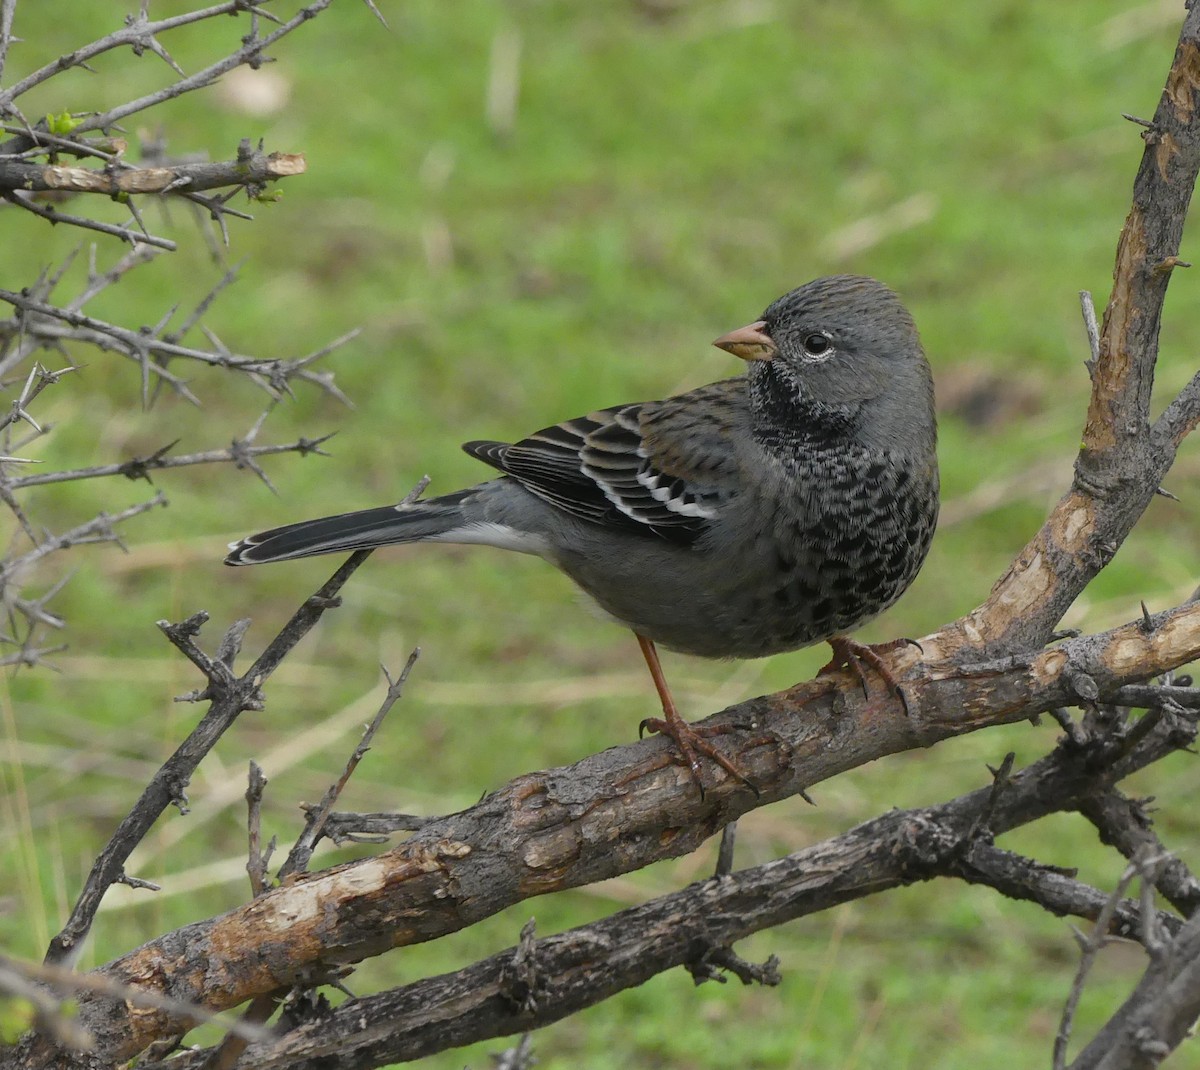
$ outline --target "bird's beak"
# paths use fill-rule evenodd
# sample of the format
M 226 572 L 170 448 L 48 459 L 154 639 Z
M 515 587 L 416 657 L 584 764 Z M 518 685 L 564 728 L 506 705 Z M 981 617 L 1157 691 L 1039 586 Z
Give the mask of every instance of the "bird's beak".
M 766 325 L 765 321 L 757 321 L 721 336 L 714 341 L 713 345 L 747 361 L 770 361 L 779 353 L 775 342 L 765 330 Z

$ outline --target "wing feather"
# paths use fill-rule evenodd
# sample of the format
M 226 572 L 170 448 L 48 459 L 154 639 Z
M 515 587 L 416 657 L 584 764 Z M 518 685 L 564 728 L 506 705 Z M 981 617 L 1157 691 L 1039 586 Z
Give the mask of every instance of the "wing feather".
M 729 422 L 739 404 L 744 406 L 744 390 L 731 381 L 706 387 L 668 402 L 637 403 L 598 411 L 538 431 L 515 444 L 481 441 L 464 444 L 465 451 L 517 480 L 532 493 L 577 519 L 686 544 L 702 536 L 721 504 L 735 493 L 731 458 L 713 443 L 727 433 Z M 699 456 L 690 458 L 692 440 L 701 446 Z

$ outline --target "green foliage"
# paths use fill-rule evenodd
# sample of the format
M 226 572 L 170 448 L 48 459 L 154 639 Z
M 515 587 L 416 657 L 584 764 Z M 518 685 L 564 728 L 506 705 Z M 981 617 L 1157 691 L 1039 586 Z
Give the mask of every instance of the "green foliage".
M 216 304 L 207 322 L 232 349 L 269 356 L 303 355 L 359 323 L 365 334 L 329 361 L 355 410 L 306 390 L 271 414 L 260 442 L 337 429 L 332 459 L 268 459 L 277 497 L 246 473 L 198 468 L 155 476 L 172 501 L 124 530 L 129 552 L 87 546 L 44 573 L 78 570 L 52 607 L 69 620 L 59 668 L 16 673 L 0 697 L 0 948 L 39 958 L 113 826 L 201 710 L 171 701 L 199 683 L 152 622 L 209 609 L 208 648 L 236 617 L 254 617 L 247 648 L 255 652 L 334 568 L 331 560 L 232 572 L 219 564 L 224 543 L 253 529 L 398 498 L 426 471 L 438 493 L 487 475 L 456 449 L 468 437 L 513 437 L 563 417 L 737 373 L 707 342 L 804 280 L 837 270 L 873 273 L 901 291 L 921 325 L 941 397 L 945 516 L 925 571 L 905 600 L 862 636 L 919 635 L 977 605 L 1068 482 L 1088 389 L 1076 291 L 1092 288 L 1101 307 L 1142 141 L 1120 112 L 1151 113 L 1171 57 L 1176 24 L 1117 0 L 939 5 L 918 2 L 458 4 L 419 0 L 384 5 L 393 29 L 384 33 L 359 4 L 335 5 L 259 74 L 284 79 L 291 101 L 269 115 L 250 114 L 234 80 L 161 110 L 170 150 L 230 156 L 242 136 L 308 156 L 308 174 L 289 180 L 285 202 L 232 229 L 231 260 L 247 259 L 240 282 Z M 425 650 L 406 692 L 342 800 L 346 809 L 448 812 L 517 774 L 632 738 L 654 695 L 627 635 L 581 610 L 567 583 L 539 562 L 484 549 L 431 547 L 378 553 L 269 687 L 266 711 L 244 715 L 190 785 L 191 815 L 165 815 L 129 868 L 166 891 L 113 890 L 82 965 L 105 961 L 160 932 L 245 901 L 243 788 L 250 756 L 271 777 L 263 830 L 286 843 L 300 826 L 296 803 L 320 797 L 380 698 L 378 661 L 398 668 L 415 642 Z M 870 899 L 753 939 L 742 954 L 783 958 L 784 985 L 772 990 L 693 984 L 677 971 L 536 1037 L 540 1067 L 901 1067 L 999 1069 L 1045 1062 L 1077 958 L 1068 924 L 980 890 L 945 882 Z M 46 468 L 121 460 L 181 438 L 181 451 L 221 446 L 250 427 L 265 401 L 247 385 L 188 369 L 201 411 L 168 394 L 142 412 L 137 370 L 90 351 L 81 370 L 46 395 L 36 415 L 58 428 L 32 448 Z M 840 831 L 890 806 L 922 805 L 981 785 L 1008 748 L 1029 761 L 1053 745 L 1053 725 L 991 731 L 860 769 L 814 790 L 819 808 L 779 803 L 742 823 L 738 864 L 761 861 Z M 548 933 L 708 874 L 716 849 L 599 887 L 522 905 L 463 934 L 366 963 L 349 984 L 359 992 L 452 968 L 509 945 L 531 912 Z M 1197 502 L 1160 502 L 1065 623 L 1100 628 L 1177 601 L 1194 585 Z M 183 247 L 101 296 L 89 310 L 127 324 L 151 323 L 221 277 L 186 212 L 143 206 L 151 224 Z M 825 652 L 806 651 L 754 664 L 712 664 L 668 656 L 666 670 L 689 717 L 812 674 Z M 78 23 L 31 2 L 19 6 L 9 79 L 118 24 L 129 4 L 85 4 Z M 1085 826 L 1064 816 L 1004 841 L 1110 888 L 1122 867 Z M 28 507 L 55 530 L 151 496 L 145 484 L 118 480 L 42 488 Z M 6 286 L 20 288 L 80 238 L 8 209 L 3 215 Z M 101 107 L 158 84 L 157 59 L 121 57 L 64 77 L 55 94 L 86 91 Z M 1163 334 L 1160 392 L 1182 385 L 1195 365 L 1196 286 L 1176 278 Z M 1181 760 L 1134 787 L 1157 796 L 1176 846 L 1195 844 L 1197 765 Z M 1143 968 L 1139 955 L 1113 948 L 1086 992 L 1078 1035 L 1105 1018 Z M 520 89 L 511 122 L 488 112 L 489 66 L 503 36 L 519 42 Z M 229 19 L 167 42 L 184 70 L 196 70 L 240 25 Z M 429 1060 L 428 1067 L 484 1066 L 495 1043 Z M 1198 473 L 1192 449 L 1172 477 L 1179 491 Z M 318 865 L 355 853 L 323 851 Z
M 46 114 L 45 119 L 48 132 L 56 136 L 67 137 L 83 120 L 67 112 L 58 114 Z

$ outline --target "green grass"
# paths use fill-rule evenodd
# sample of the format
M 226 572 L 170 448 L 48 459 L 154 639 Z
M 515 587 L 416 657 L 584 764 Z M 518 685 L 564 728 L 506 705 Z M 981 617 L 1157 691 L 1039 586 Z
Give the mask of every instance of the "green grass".
M 282 48 L 269 71 L 291 85 L 287 110 L 264 119 L 242 115 L 210 90 L 162 110 L 172 149 L 230 156 L 241 136 L 307 155 L 310 171 L 232 231 L 231 259 L 246 259 L 241 281 L 215 305 L 209 323 L 232 349 L 269 356 L 304 354 L 357 324 L 363 336 L 328 361 L 354 410 L 306 389 L 270 416 L 262 440 L 337 430 L 332 457 L 267 461 L 278 497 L 245 472 L 195 469 L 160 477 L 172 503 L 126 527 L 130 553 L 90 546 L 44 568 L 43 581 L 77 570 L 54 606 L 69 620 L 59 673 L 23 670 L 7 681 L 0 731 L 0 948 L 36 958 L 63 918 L 91 860 L 148 775 L 201 712 L 171 700 L 199 682 L 152 622 L 209 609 L 208 644 L 237 616 L 255 618 L 246 646 L 255 652 L 332 569 L 329 560 L 232 573 L 219 563 L 224 542 L 253 528 L 398 498 L 426 471 L 437 493 L 485 476 L 456 446 L 469 437 L 507 438 L 594 407 L 663 394 L 738 371 L 707 342 L 804 280 L 833 270 L 874 273 L 903 293 L 919 322 L 939 382 L 946 518 L 917 585 L 865 638 L 922 634 L 977 604 L 1065 486 L 1088 391 L 1076 290 L 1090 288 L 1102 306 L 1142 141 L 1120 112 L 1152 113 L 1170 60 L 1176 27 L 1140 7 L 1142 24 L 1112 43 L 1129 5 L 1107 0 L 1052 5 L 993 1 L 933 9 L 923 2 L 455 5 L 422 0 L 387 5 L 388 33 L 357 4 L 341 3 Z M 241 719 L 191 784 L 192 816 L 164 815 L 130 870 L 166 885 L 163 895 L 114 890 L 83 963 L 100 963 L 165 930 L 245 901 L 243 783 L 252 756 L 271 777 L 265 830 L 286 842 L 298 827 L 296 803 L 315 799 L 338 770 L 379 695 L 379 661 L 398 668 L 415 642 L 425 650 L 405 696 L 348 791 L 346 808 L 447 812 L 516 775 L 629 739 L 653 700 L 628 636 L 582 611 L 568 584 L 539 562 L 479 549 L 421 548 L 377 554 L 270 686 L 267 710 Z M 942 881 L 850 905 L 749 940 L 743 954 L 783 958 L 781 987 L 700 986 L 677 970 L 537 1036 L 541 1067 L 1000 1068 L 1045 1062 L 1077 958 L 1067 924 L 980 890 Z M 122 459 L 179 437 L 184 450 L 223 446 L 258 416 L 264 396 L 215 374 L 189 370 L 202 411 L 170 397 L 142 412 L 134 368 L 88 351 L 85 369 L 39 400 L 34 414 L 57 429 L 31 449 L 51 467 Z M 891 806 L 921 805 L 979 786 L 1008 748 L 1029 761 L 1053 744 L 1054 729 L 1019 725 L 880 762 L 817 787 L 817 810 L 792 801 L 751 814 L 741 827 L 739 865 L 766 859 L 841 831 Z M 364 963 L 350 984 L 361 993 L 460 965 L 510 945 L 530 913 L 548 934 L 706 874 L 714 846 L 617 883 L 522 904 L 464 934 Z M 1174 603 L 1195 583 L 1197 453 L 1186 448 L 1171 484 L 1185 502 L 1160 502 L 1067 621 L 1098 628 Z M 130 324 L 150 323 L 221 276 L 184 212 L 154 221 L 184 247 L 95 301 L 93 312 Z M 812 674 L 821 651 L 738 665 L 667 659 L 690 717 Z M 165 69 L 150 55 L 71 74 L 23 104 L 28 115 L 96 107 L 160 85 Z M 116 24 L 129 4 L 89 3 L 68 22 L 31 2 L 20 5 L 9 78 Z M 1059 817 L 1003 841 L 1111 887 L 1121 868 L 1079 820 Z M 151 488 L 121 480 L 41 489 L 27 499 L 31 514 L 54 530 L 149 497 Z M 8 209 L 0 217 L 6 256 L 0 286 L 21 287 L 80 239 Z M 1135 786 L 1157 796 L 1170 844 L 1195 861 L 1197 768 L 1185 759 L 1161 765 Z M 1158 378 L 1163 399 L 1193 371 L 1197 284 L 1184 274 L 1172 286 Z M 483 108 L 493 39 L 521 35 L 521 94 L 511 134 L 491 131 Z M 1110 948 L 1084 997 L 1079 1036 L 1107 1016 L 1143 968 L 1136 950 Z M 231 21 L 166 42 L 191 71 L 242 31 Z M 425 1061 L 431 1069 L 484 1066 L 498 1042 Z M 895 207 L 908 202 L 918 220 L 889 231 Z

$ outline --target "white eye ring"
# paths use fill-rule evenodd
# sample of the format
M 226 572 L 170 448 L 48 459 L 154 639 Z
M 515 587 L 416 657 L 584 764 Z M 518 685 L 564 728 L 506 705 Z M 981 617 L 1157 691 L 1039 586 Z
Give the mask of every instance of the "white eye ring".
M 802 344 L 806 354 L 810 357 L 819 360 L 827 359 L 832 353 L 833 347 L 832 340 L 825 331 L 815 331 L 806 335 L 803 339 Z

